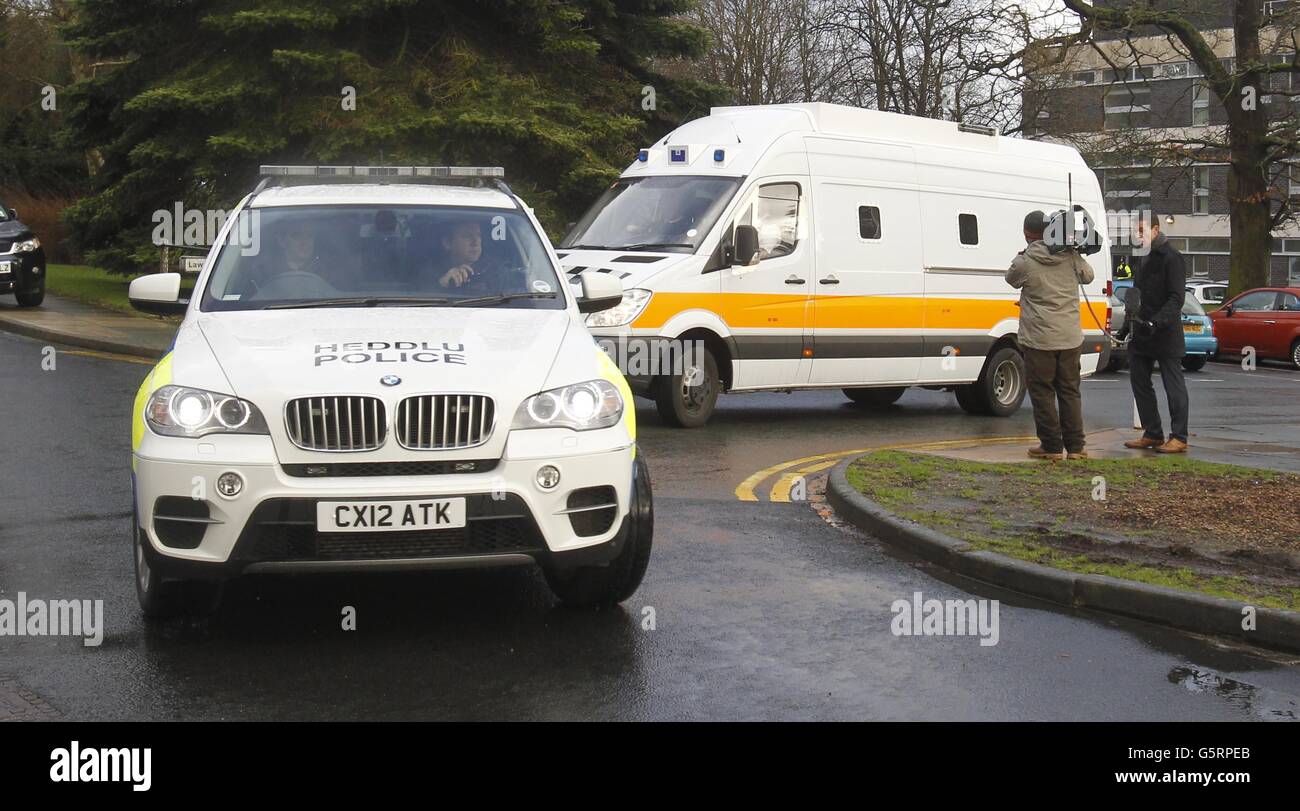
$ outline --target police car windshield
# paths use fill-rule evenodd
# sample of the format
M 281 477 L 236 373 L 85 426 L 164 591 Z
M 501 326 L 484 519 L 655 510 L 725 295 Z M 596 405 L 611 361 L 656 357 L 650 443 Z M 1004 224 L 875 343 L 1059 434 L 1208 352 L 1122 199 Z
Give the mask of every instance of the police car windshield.
M 434 306 L 469 306 L 562 309 L 565 305 L 560 282 L 543 242 L 528 219 L 516 210 L 405 206 L 337 206 L 253 208 L 240 215 L 223 244 L 200 303 L 204 311 L 341 307 Z
M 605 191 L 561 243 L 562 248 L 577 249 L 584 248 L 635 251 L 654 251 L 692 253 L 698 248 L 740 185 L 740 178 L 708 176 L 652 176 L 619 179 Z

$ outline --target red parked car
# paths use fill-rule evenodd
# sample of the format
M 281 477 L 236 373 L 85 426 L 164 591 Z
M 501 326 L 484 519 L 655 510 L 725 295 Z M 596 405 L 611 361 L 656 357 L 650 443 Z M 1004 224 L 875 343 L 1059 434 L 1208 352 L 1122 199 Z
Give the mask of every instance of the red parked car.
M 1218 339 L 1220 356 L 1226 355 L 1234 359 L 1239 358 L 1243 347 L 1254 347 L 1258 358 L 1289 360 L 1296 368 L 1300 368 L 1300 287 L 1284 288 L 1260 288 L 1241 293 L 1210 314 L 1215 334 Z

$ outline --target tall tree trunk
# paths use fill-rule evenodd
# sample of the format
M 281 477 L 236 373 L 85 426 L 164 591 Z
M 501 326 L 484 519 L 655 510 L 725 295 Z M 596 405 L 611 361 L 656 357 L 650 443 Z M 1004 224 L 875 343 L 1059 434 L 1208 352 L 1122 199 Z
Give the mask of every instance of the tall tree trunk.
M 1260 6 L 1248 0 L 1237 0 L 1234 9 L 1234 30 L 1238 81 L 1229 94 L 1223 99 L 1229 122 L 1230 169 L 1227 190 L 1230 206 L 1231 245 L 1229 295 L 1268 284 L 1272 242 L 1270 202 L 1264 147 L 1267 128 L 1266 110 L 1261 98 L 1262 74 L 1247 67 L 1260 62 Z

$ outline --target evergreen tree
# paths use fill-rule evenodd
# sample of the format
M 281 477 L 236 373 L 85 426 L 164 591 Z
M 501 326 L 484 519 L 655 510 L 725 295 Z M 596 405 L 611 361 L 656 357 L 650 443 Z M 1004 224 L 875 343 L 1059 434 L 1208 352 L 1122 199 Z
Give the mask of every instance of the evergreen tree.
M 229 208 L 254 184 L 259 163 L 356 164 L 484 164 L 505 166 L 511 184 L 534 206 L 554 237 L 626 164 L 638 148 L 683 119 L 704 114 L 716 91 L 692 80 L 670 80 L 652 71 L 651 58 L 698 55 L 706 45 L 706 34 L 676 17 L 691 0 L 80 0 L 66 34 L 82 60 L 82 78 L 73 86 L 69 120 L 77 147 L 93 157 L 92 193 L 66 215 L 91 262 L 133 273 L 157 255 L 148 241 L 151 213 L 180 201 L 193 208 Z M 645 85 L 654 87 L 655 110 L 644 109 Z M 348 109 L 348 87 L 355 90 L 355 109 Z

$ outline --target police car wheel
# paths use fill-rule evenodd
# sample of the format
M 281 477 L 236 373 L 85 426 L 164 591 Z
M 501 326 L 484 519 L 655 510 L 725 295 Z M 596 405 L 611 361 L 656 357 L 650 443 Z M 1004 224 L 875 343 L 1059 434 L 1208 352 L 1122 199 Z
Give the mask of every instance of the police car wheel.
M 716 360 L 708 349 L 703 349 L 698 363 L 684 370 L 679 374 L 661 376 L 655 380 L 655 401 L 659 414 L 668 424 L 676 427 L 691 428 L 701 427 L 706 424 L 715 407 L 717 398 L 721 390 L 721 382 Z
M 854 403 L 870 408 L 884 408 L 896 402 L 905 391 L 905 387 L 879 387 L 875 388 L 846 388 L 841 390 Z
M 220 602 L 222 588 L 219 582 L 166 580 L 152 566 L 144 531 L 135 521 L 133 550 L 135 581 L 137 598 L 146 620 L 161 620 L 190 615 L 202 616 L 214 611 Z
M 32 291 L 16 294 L 17 303 L 22 307 L 33 307 L 40 306 L 43 302 L 45 295 L 45 284 L 43 278 L 36 289 Z
M 1184 356 L 1182 363 L 1183 368 L 1188 371 L 1200 371 L 1206 364 L 1207 360 L 1206 356 Z
M 1005 346 L 987 358 L 979 378 L 972 385 L 968 396 L 978 411 L 963 406 L 968 412 L 1003 417 L 1009 416 L 1018 410 L 1026 394 L 1026 379 L 1023 360 L 1019 352 L 1013 347 Z
M 622 550 L 614 560 L 603 566 L 581 566 L 566 570 L 547 567 L 544 571 L 548 584 L 553 592 L 562 602 L 575 607 L 609 607 L 626 600 L 638 589 L 647 567 L 651 552 L 654 521 L 653 504 L 648 468 L 639 452 L 635 461 L 630 511 L 619 531 L 623 536 Z

